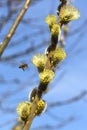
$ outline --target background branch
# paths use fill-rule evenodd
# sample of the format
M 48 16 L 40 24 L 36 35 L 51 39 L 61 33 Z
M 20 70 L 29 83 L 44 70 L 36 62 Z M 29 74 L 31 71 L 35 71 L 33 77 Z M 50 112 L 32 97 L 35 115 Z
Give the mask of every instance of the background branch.
M 16 19 L 11 28 L 6 37 L 0 46 L 0 56 L 1 56 L 6 47 L 11 39 L 14 33 L 22 18 L 27 10 L 29 5 L 30 5 L 31 0 L 26 0 L 25 4 L 24 5 Z

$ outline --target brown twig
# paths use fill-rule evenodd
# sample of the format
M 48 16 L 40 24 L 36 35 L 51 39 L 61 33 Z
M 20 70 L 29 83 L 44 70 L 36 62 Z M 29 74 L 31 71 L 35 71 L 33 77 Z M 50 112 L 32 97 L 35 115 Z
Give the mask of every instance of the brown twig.
M 15 32 L 16 29 L 22 19 L 30 4 L 31 0 L 26 0 L 25 4 L 24 5 L 16 19 L 11 28 L 3 42 L 1 46 L 0 47 L 0 56 L 1 56 L 5 49 L 12 37 Z

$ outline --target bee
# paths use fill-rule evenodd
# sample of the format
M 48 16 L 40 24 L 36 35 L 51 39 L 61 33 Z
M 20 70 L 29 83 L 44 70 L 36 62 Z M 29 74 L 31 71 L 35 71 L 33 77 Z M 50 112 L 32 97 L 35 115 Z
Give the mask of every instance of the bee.
M 26 63 L 22 64 L 18 67 L 24 71 L 28 66 L 28 64 L 24 64 Z

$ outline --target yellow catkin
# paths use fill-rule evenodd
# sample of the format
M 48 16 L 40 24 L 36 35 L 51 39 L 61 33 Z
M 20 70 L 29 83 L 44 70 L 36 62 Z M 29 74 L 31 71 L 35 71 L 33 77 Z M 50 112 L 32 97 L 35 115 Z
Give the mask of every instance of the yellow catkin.
M 18 125 L 14 127 L 13 130 L 22 130 L 22 126 L 20 125 Z
M 50 26 L 51 26 L 56 23 L 56 16 L 52 14 L 51 14 L 47 16 L 45 22 L 46 20 L 46 23 Z
M 56 50 L 51 53 L 51 55 L 53 62 L 54 66 L 60 62 L 64 59 L 65 59 L 66 55 L 65 51 L 60 47 L 57 47 Z
M 47 105 L 45 101 L 44 100 L 40 100 L 38 103 L 38 106 L 36 111 L 36 115 L 39 115 L 43 113 L 46 109 Z
M 41 73 L 39 75 L 41 82 L 41 83 L 45 84 L 44 83 L 46 84 L 50 82 L 53 78 L 54 76 L 54 72 L 51 70 L 46 69 Z
M 32 62 L 38 69 L 39 70 L 43 70 L 47 60 L 47 58 L 45 54 L 38 54 L 34 56 L 33 55 Z
M 60 26 L 58 24 L 54 24 L 52 27 L 51 31 L 52 35 L 56 35 L 55 36 L 59 34 L 60 32 Z
M 62 7 L 60 11 L 59 18 L 62 23 L 68 23 L 69 21 L 76 20 L 80 17 L 80 13 L 79 10 L 71 5 L 66 5 Z
M 26 101 L 27 102 L 23 102 L 19 103 L 19 106 L 18 104 L 16 111 L 17 109 L 17 112 L 22 119 L 25 119 L 29 116 L 31 105 L 30 103 Z

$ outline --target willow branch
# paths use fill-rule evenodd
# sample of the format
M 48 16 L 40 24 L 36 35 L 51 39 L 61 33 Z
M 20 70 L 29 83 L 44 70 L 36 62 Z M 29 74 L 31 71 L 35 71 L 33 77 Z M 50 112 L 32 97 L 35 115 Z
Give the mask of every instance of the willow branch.
M 0 44 L 0 56 L 1 56 L 5 49 L 12 37 L 15 32 L 16 29 L 22 19 L 30 4 L 31 0 L 26 0 L 26 1 L 24 5 L 16 19 L 11 28 L 4 40 L 2 44 L 1 46 Z
M 38 87 L 38 90 L 36 91 L 38 91 L 34 101 L 32 105 L 30 114 L 29 115 L 28 119 L 25 123 L 24 128 L 23 130 L 29 130 L 32 122 L 35 116 L 35 111 L 36 111 L 38 106 L 37 105 L 43 94 L 46 89 L 47 89 L 48 85 L 48 84 L 43 85 L 40 83 Z M 49 52 L 48 50 L 47 62 L 45 66 L 45 70 L 46 69 L 52 70 L 53 65 L 52 64 L 50 61 L 50 53 L 56 49 L 56 45 L 58 41 L 58 35 L 55 40 L 55 37 L 51 37 L 51 45 L 48 46 L 48 48 Z M 62 5 L 63 7 L 66 3 L 66 0 L 64 0 L 63 2 L 62 0 L 61 7 L 62 9 Z M 62 26 L 60 21 L 58 18 L 58 23 L 61 27 Z

